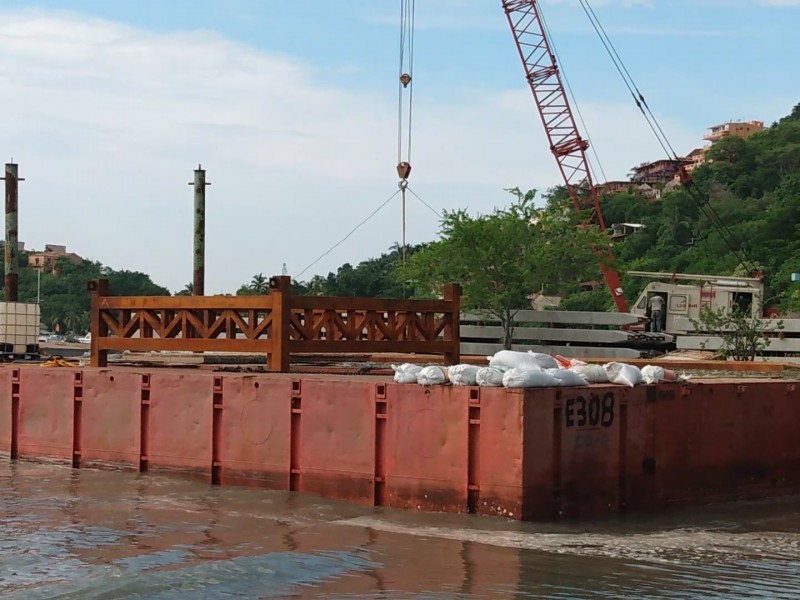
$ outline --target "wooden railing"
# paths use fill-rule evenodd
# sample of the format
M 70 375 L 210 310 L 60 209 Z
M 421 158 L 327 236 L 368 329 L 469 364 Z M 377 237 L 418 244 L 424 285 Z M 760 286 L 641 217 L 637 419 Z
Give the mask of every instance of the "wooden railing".
M 91 331 L 91 362 L 93 366 L 107 366 L 108 351 L 164 351 L 264 353 L 269 356 L 270 369 L 288 372 L 291 353 L 419 353 L 442 354 L 447 364 L 456 364 L 459 359 L 459 331 L 460 287 L 453 284 L 445 286 L 444 300 L 413 300 L 304 296 L 292 295 L 290 277 L 272 277 L 269 294 L 252 296 L 110 296 L 107 279 L 92 280 L 87 286 L 92 296 Z

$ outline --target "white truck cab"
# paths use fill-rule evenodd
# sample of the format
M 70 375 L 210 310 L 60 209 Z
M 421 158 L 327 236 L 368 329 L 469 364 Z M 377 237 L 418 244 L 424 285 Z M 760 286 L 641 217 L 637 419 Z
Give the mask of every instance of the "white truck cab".
M 635 314 L 650 317 L 649 300 L 654 295 L 659 295 L 665 300 L 662 326 L 662 330 L 672 335 L 692 332 L 694 329 L 691 320 L 699 318 L 702 308 L 707 307 L 713 310 L 723 308 L 729 310 L 735 306 L 753 316 L 762 316 L 763 282 L 757 278 L 725 277 L 711 275 L 631 271 L 626 274 L 632 276 L 666 280 L 650 282 L 630 310 Z M 677 283 L 681 281 L 695 283 Z

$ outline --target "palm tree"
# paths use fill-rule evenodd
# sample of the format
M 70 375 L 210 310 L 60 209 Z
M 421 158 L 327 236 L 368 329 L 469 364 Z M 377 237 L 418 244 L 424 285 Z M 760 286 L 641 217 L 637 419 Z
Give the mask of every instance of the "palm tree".
M 186 284 L 182 290 L 179 291 L 174 295 L 179 296 L 189 296 L 193 295 L 193 283 L 189 282 L 191 283 Z
M 72 308 L 67 314 L 64 319 L 65 326 L 74 333 L 84 332 L 88 327 L 88 313 L 76 308 Z
M 256 294 L 267 294 L 269 289 L 269 282 L 267 278 L 261 273 L 258 274 L 254 275 L 249 285 L 250 289 Z

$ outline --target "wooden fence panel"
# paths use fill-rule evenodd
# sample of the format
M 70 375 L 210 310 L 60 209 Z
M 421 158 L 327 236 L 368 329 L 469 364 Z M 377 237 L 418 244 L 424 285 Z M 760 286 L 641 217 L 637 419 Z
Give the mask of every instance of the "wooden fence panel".
M 443 300 L 411 300 L 335 297 L 295 296 L 291 293 L 291 278 L 283 276 L 270 278 L 270 294 L 254 296 L 181 296 L 171 297 L 141 296 L 133 297 L 109 296 L 108 280 L 94 280 L 87 285 L 92 297 L 91 342 L 92 366 L 106 366 L 108 351 L 205 351 L 263 353 L 269 355 L 270 368 L 275 371 L 288 371 L 291 353 L 408 352 L 443 354 L 448 365 L 459 361 L 460 287 L 452 284 L 446 286 Z

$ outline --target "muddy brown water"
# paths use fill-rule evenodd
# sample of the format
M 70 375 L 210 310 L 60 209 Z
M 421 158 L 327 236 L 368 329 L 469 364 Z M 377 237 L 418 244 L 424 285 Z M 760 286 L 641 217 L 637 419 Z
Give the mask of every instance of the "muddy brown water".
M 67 599 L 292 598 L 734 598 L 800 598 L 800 498 L 722 505 L 652 517 L 629 517 L 590 523 L 524 524 L 492 518 L 373 509 L 296 494 L 230 487 L 216 488 L 202 482 L 163 476 L 70 469 L 66 467 L 22 462 L 12 464 L 0 456 L 0 598 L 7 600 Z

